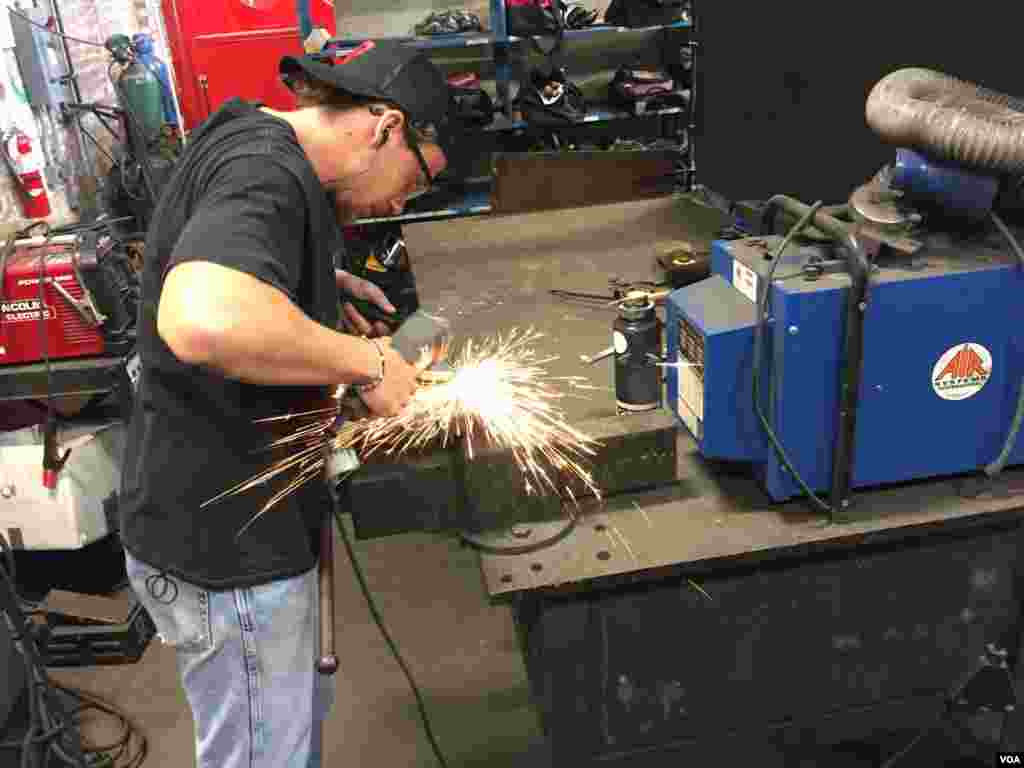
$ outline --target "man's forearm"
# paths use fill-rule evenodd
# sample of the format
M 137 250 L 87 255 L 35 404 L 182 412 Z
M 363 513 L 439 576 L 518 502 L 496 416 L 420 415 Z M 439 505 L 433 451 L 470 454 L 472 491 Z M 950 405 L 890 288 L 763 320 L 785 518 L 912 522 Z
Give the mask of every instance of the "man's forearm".
M 366 382 L 374 379 L 380 371 L 379 355 L 374 346 L 366 340 L 339 333 L 310 319 L 280 291 L 250 276 L 205 263 L 187 263 L 174 268 L 168 275 L 158 310 L 157 327 L 159 334 L 175 356 L 187 363 L 205 366 L 231 378 L 254 383 L 290 385 L 331 385 Z
M 282 317 L 283 312 L 255 319 L 211 338 L 210 350 L 203 364 L 228 377 L 252 383 L 290 385 L 330 385 L 366 382 L 376 377 L 379 371 L 379 356 L 375 348 L 364 339 L 336 332 L 309 319 L 298 310 L 294 310 L 295 317 Z

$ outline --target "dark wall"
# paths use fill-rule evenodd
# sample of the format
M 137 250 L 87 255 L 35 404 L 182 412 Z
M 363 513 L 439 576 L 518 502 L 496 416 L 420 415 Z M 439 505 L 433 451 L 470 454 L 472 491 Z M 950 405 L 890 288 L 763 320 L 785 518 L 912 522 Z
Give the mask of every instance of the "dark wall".
M 731 199 L 759 199 L 782 192 L 808 201 L 840 202 L 894 156 L 894 148 L 885 146 L 865 124 L 864 107 L 870 88 L 887 73 L 909 65 L 931 68 L 1017 96 L 1024 96 L 1024 68 L 1019 61 L 1021 12 L 1004 0 L 981 0 L 948 6 L 948 14 L 934 3 L 921 0 L 864 0 L 858 3 L 804 0 L 748 3 L 737 0 L 696 0 L 699 20 L 702 125 L 697 157 L 698 182 Z

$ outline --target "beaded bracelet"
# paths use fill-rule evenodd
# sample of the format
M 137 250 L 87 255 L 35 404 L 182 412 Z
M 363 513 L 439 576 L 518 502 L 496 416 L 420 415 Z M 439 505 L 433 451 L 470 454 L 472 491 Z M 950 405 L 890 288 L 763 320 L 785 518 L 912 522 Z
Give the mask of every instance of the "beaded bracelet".
M 375 348 L 378 354 L 379 362 L 379 371 L 377 377 L 373 380 L 364 384 L 356 384 L 355 387 L 360 394 L 370 392 L 381 384 L 384 378 L 385 372 L 385 357 L 382 349 L 376 340 L 363 337 L 367 341 Z

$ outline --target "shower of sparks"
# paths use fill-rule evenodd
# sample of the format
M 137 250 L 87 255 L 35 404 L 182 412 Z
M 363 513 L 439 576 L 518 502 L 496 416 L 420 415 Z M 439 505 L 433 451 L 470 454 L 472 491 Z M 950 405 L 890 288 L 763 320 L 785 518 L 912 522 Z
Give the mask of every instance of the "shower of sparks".
M 457 438 L 463 439 L 470 461 L 484 448 L 509 451 L 522 473 L 527 494 L 556 494 L 577 503 L 573 486 L 600 499 L 600 492 L 586 465 L 599 443 L 569 424 L 557 402 L 575 392 L 604 389 L 587 384 L 584 376 L 553 377 L 544 368 L 558 357 L 539 357 L 530 345 L 543 337 L 539 332 L 513 330 L 507 334 L 487 338 L 476 344 L 470 339 L 451 362 L 454 373 L 448 380 L 422 384 L 405 409 L 396 416 L 347 421 L 335 435 L 331 430 L 338 408 L 329 408 L 268 418 L 261 422 L 294 423 L 294 431 L 269 445 L 267 449 L 290 449 L 292 454 L 270 465 L 265 471 L 205 502 L 203 506 L 253 488 L 288 472 L 295 476 L 258 511 L 246 528 L 274 505 L 310 481 L 323 476 L 326 451 L 351 447 L 363 460 L 375 454 L 399 456 L 422 449 L 438 441 L 443 447 Z

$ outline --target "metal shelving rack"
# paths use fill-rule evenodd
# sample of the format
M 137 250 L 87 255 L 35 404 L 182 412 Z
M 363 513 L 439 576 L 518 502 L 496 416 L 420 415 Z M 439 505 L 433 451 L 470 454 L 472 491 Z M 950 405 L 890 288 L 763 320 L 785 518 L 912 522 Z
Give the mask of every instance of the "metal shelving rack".
M 499 141 L 502 134 L 521 134 L 532 129 L 528 122 L 511 118 L 510 84 L 512 80 L 512 59 L 518 46 L 529 39 L 508 34 L 505 0 L 490 0 L 490 31 L 431 36 L 427 37 L 403 36 L 389 38 L 426 51 L 448 49 L 487 47 L 492 50 L 498 110 L 493 122 L 480 130 Z M 697 63 L 698 55 L 696 0 L 691 0 L 689 18 L 669 25 L 638 28 L 598 24 L 584 29 L 564 30 L 564 40 L 569 41 L 666 30 L 690 30 L 686 42 L 680 46 L 689 48 L 691 67 L 690 106 L 656 110 L 641 114 L 605 108 L 595 109 L 576 122 L 576 126 L 600 124 L 621 120 L 648 121 L 655 119 L 678 119 L 685 113 L 687 141 L 685 187 L 692 190 L 696 179 L 695 145 L 697 98 Z M 490 197 L 493 180 L 489 177 L 469 178 L 459 184 L 456 191 L 442 189 L 415 200 L 398 216 L 360 219 L 352 223 L 359 225 L 394 223 L 414 223 L 486 215 L 493 213 Z M 327 44 L 327 49 L 341 49 L 355 46 L 368 39 L 361 37 L 332 38 Z

